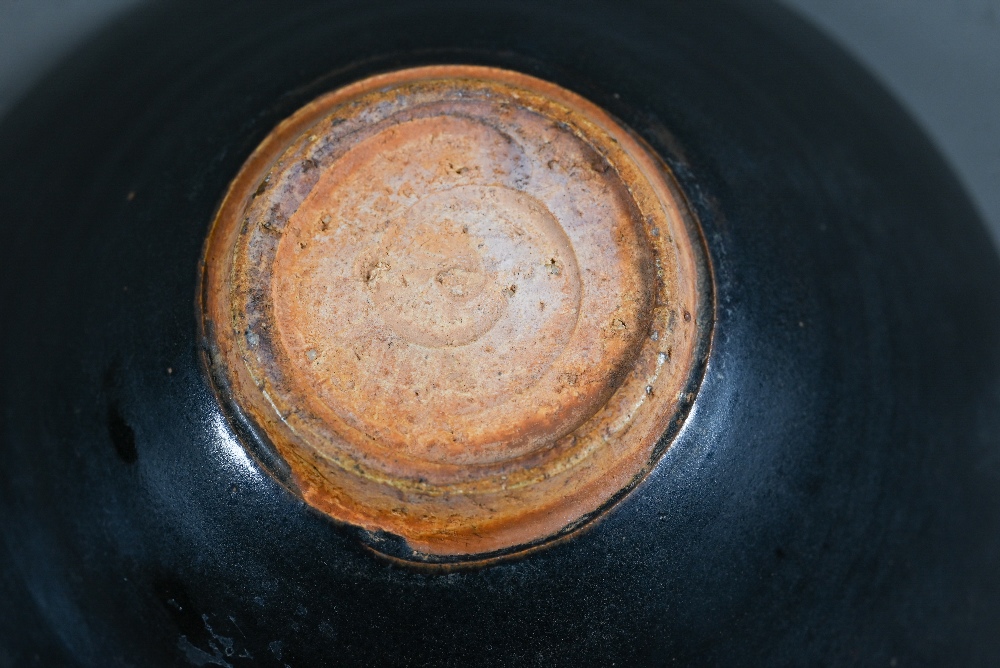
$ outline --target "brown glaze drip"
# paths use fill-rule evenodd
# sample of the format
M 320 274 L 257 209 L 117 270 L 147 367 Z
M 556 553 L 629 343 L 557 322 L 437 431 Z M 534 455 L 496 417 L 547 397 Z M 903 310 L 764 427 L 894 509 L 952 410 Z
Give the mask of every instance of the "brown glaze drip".
M 687 406 L 710 324 L 704 264 L 691 219 L 663 164 L 606 113 L 565 89 L 518 73 L 483 67 L 443 66 L 400 71 L 367 79 L 315 100 L 276 129 L 242 168 L 220 210 L 207 245 L 203 309 L 217 387 L 260 428 L 288 463 L 306 501 L 338 520 L 402 537 L 417 554 L 464 557 L 539 543 L 590 516 L 639 479 L 653 463 L 656 441 Z

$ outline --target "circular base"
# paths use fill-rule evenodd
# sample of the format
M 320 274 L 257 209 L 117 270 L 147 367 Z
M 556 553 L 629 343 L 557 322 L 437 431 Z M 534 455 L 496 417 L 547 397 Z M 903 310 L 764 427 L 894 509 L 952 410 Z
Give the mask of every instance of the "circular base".
M 335 518 L 406 542 L 405 554 L 455 558 L 513 550 L 565 533 L 605 507 L 642 477 L 662 450 L 656 446 L 689 406 L 711 322 L 705 262 L 693 220 L 663 163 L 605 112 L 565 89 L 522 74 L 484 67 L 442 66 L 404 70 L 367 79 L 317 99 L 279 126 L 251 157 L 233 183 L 210 234 L 205 257 L 204 317 L 219 391 L 234 408 L 248 417 L 286 461 L 306 501 Z

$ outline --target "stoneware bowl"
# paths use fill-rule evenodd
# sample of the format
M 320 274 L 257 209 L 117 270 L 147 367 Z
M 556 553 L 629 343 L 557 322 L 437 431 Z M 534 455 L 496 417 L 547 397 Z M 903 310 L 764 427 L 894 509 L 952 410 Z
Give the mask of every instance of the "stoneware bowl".
M 781 8 L 757 2 L 258 2 L 154 4 L 117 22 L 52 73 L 0 122 L 0 666 L 642 665 L 1000 665 L 1000 261 L 966 195 L 921 131 L 868 75 L 823 37 Z

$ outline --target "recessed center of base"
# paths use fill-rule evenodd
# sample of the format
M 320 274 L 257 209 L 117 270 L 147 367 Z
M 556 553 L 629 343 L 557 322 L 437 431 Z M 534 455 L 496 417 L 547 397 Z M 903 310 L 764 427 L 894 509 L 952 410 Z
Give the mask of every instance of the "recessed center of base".
M 428 347 L 464 346 L 482 339 L 508 311 L 508 304 L 516 295 L 550 305 L 548 312 L 531 313 L 515 308 L 508 317 L 529 319 L 535 322 L 516 322 L 517 329 L 534 329 L 539 319 L 563 318 L 570 329 L 578 316 L 580 282 L 570 241 L 550 212 L 538 201 L 525 194 L 502 186 L 464 185 L 429 195 L 390 223 L 380 239 L 372 235 L 378 247 L 372 255 L 365 255 L 365 280 L 382 317 L 402 341 Z M 574 269 L 562 277 L 544 271 L 545 264 L 558 257 Z

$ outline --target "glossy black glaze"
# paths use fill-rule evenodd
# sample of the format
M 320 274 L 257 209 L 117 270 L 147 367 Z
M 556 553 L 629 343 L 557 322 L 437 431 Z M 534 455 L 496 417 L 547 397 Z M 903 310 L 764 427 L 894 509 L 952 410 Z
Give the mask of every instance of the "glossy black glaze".
M 6 118 L 0 128 L 0 385 L 2 392 L 0 495 L 0 665 L 691 665 L 998 665 L 1000 649 L 1000 261 L 966 197 L 922 134 L 869 78 L 820 36 L 779 9 L 714 2 L 607 4 L 432 1 L 414 3 L 166 5 L 123 20 L 73 57 Z M 644 136 L 672 165 L 703 224 L 717 281 L 717 326 L 705 380 L 684 430 L 647 481 L 590 530 L 552 548 L 496 566 L 445 573 L 395 565 L 368 553 L 353 533 L 308 508 L 244 455 L 205 379 L 198 351 L 195 293 L 202 242 L 221 195 L 247 155 L 275 124 L 318 93 L 377 70 L 439 61 L 502 65 L 555 81 L 605 106 Z

